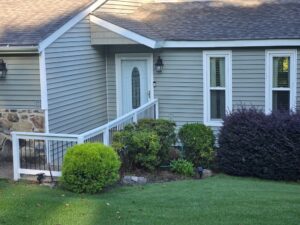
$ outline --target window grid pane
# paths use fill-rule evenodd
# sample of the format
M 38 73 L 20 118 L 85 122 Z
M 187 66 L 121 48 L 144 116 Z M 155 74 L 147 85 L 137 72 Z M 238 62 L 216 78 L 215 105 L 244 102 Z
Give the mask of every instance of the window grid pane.
M 225 102 L 225 91 L 223 90 L 211 90 L 210 93 L 210 107 L 211 111 L 210 115 L 211 119 L 220 119 L 224 118 L 226 109 Z
M 210 86 L 213 87 L 225 87 L 225 58 L 223 57 L 211 57 L 210 60 Z
M 138 68 L 134 67 L 132 73 L 132 108 L 135 109 L 139 107 L 140 107 L 141 98 L 140 93 L 140 74 Z
M 289 83 L 290 77 L 290 57 L 273 57 L 273 86 L 274 88 L 281 87 L 285 88 L 290 87 L 290 81 Z
M 290 110 L 290 91 L 273 91 L 272 95 L 273 101 L 273 111 L 286 111 Z

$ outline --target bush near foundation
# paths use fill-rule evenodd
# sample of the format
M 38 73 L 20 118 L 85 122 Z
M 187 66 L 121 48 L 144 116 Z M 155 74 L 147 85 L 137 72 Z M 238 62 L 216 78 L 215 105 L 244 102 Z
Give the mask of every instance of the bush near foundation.
M 300 180 L 300 114 L 288 112 L 274 112 L 270 115 L 266 115 L 262 112 L 253 108 L 251 109 L 240 109 L 227 116 L 224 120 L 224 126 L 221 128 L 219 136 L 219 147 L 217 154 L 218 167 L 224 172 L 232 175 L 245 176 L 251 176 L 268 179 L 281 180 Z

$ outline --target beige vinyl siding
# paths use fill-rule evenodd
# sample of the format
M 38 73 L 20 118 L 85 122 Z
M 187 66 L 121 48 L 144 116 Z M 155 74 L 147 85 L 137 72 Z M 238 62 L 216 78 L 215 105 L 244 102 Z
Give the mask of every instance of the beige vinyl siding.
M 7 65 L 8 70 L 7 75 L 5 79 L 0 79 L 0 108 L 5 109 L 40 109 L 41 107 L 40 75 L 39 70 L 39 55 L 0 55 L 0 58 L 4 60 Z
M 92 45 L 108 45 L 127 44 L 137 44 L 137 43 L 129 39 L 125 38 L 122 36 L 108 30 L 98 25 L 91 23 L 91 39 Z
M 89 19 L 86 18 L 75 26 L 69 31 L 62 36 L 46 49 L 46 60 L 49 110 L 49 126 L 50 132 L 59 133 L 80 133 L 101 126 L 107 122 L 107 107 L 106 84 L 106 76 L 105 57 L 102 49 L 96 49 L 91 46 L 90 27 Z
M 160 117 L 174 120 L 178 126 L 188 123 L 196 122 L 203 123 L 203 62 L 202 55 L 203 51 L 200 49 L 172 49 L 154 50 L 139 45 L 135 46 L 113 46 L 108 48 L 107 63 L 108 116 L 109 120 L 116 118 L 116 91 L 115 68 L 115 53 L 132 53 L 136 52 L 141 53 L 153 52 L 154 56 L 154 64 L 159 54 L 163 60 L 164 66 L 163 73 L 159 74 L 154 73 L 154 80 L 156 83 L 154 90 L 155 98 L 159 99 L 159 105 Z M 249 107 L 255 107 L 264 110 L 265 100 L 265 48 L 245 48 L 241 49 L 232 49 L 232 97 L 234 109 L 244 106 Z M 300 57 L 298 51 L 298 107 L 300 103 Z M 216 133 L 218 128 L 213 128 Z
M 248 107 L 254 106 L 264 111 L 265 99 L 265 49 L 237 49 L 232 51 L 232 92 L 233 109 L 243 106 Z
M 162 57 L 164 65 L 164 69 L 162 74 L 156 74 L 154 71 L 154 80 L 156 83 L 156 87 L 154 89 L 155 98 L 159 98 L 159 107 L 160 117 L 176 121 L 177 125 L 180 126 L 186 123 L 199 122 L 203 122 L 203 93 L 202 89 L 203 85 L 202 74 L 202 52 L 198 50 L 184 50 L 166 49 L 158 53 L 154 53 L 154 62 L 159 54 Z M 109 49 L 107 57 L 107 76 L 108 104 L 108 118 L 111 120 L 116 118 L 116 91 L 115 58 L 115 54 L 120 53 L 148 53 L 153 51 L 148 48 L 140 46 L 131 47 L 129 46 L 114 46 Z

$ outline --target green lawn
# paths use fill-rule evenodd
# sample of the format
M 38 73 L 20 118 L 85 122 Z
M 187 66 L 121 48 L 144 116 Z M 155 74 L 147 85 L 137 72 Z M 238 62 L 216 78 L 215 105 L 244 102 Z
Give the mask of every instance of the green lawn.
M 105 193 L 97 195 L 77 195 L 65 191 L 21 183 L 16 184 L 5 181 L 0 181 L 0 224 L 15 225 L 96 225 L 124 224 L 133 225 L 139 224 L 144 225 L 243 225 L 300 225 L 300 184 L 265 181 L 254 179 L 238 178 L 221 175 L 204 180 L 194 180 L 173 182 L 161 184 L 153 184 L 142 187 L 126 187 L 116 188 Z

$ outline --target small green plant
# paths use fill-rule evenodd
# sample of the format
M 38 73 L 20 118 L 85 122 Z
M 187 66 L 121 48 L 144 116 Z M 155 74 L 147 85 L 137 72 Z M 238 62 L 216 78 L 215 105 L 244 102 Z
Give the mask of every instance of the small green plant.
M 87 144 L 76 145 L 68 149 L 64 159 L 62 171 L 62 176 L 61 180 L 64 187 L 69 190 L 78 193 L 96 193 L 101 191 L 104 187 L 112 184 L 118 180 L 119 178 L 120 161 L 118 156 L 114 149 L 110 147 L 104 145 L 100 143 L 85 143 Z
M 145 130 L 137 130 L 133 125 L 125 126 L 125 129 L 121 131 L 114 134 L 113 143 L 113 147 L 117 150 L 121 157 L 123 164 L 124 170 L 129 171 L 135 168 L 145 169 L 151 171 L 155 169 L 159 164 L 158 152 L 160 148 L 159 138 L 156 133 L 151 131 Z
M 188 161 L 183 159 L 178 159 L 180 160 L 175 160 L 171 162 L 170 166 L 172 171 L 178 174 L 185 176 L 193 176 L 195 174 L 194 171 L 193 165 L 192 163 Z
M 214 135 L 212 129 L 202 124 L 185 124 L 179 131 L 179 137 L 183 145 L 184 150 L 186 159 L 192 162 L 196 167 L 200 165 L 205 167 L 209 167 L 214 159 Z
M 154 132 L 158 135 L 160 144 L 160 148 L 158 153 L 158 157 L 160 161 L 161 162 L 165 162 L 168 160 L 169 156 L 169 152 L 171 148 L 176 142 L 176 135 L 175 131 L 176 125 L 174 122 L 168 120 L 162 119 L 156 119 L 158 120 L 152 119 L 142 119 L 141 121 L 140 119 L 136 125 L 137 130 L 146 130 Z

